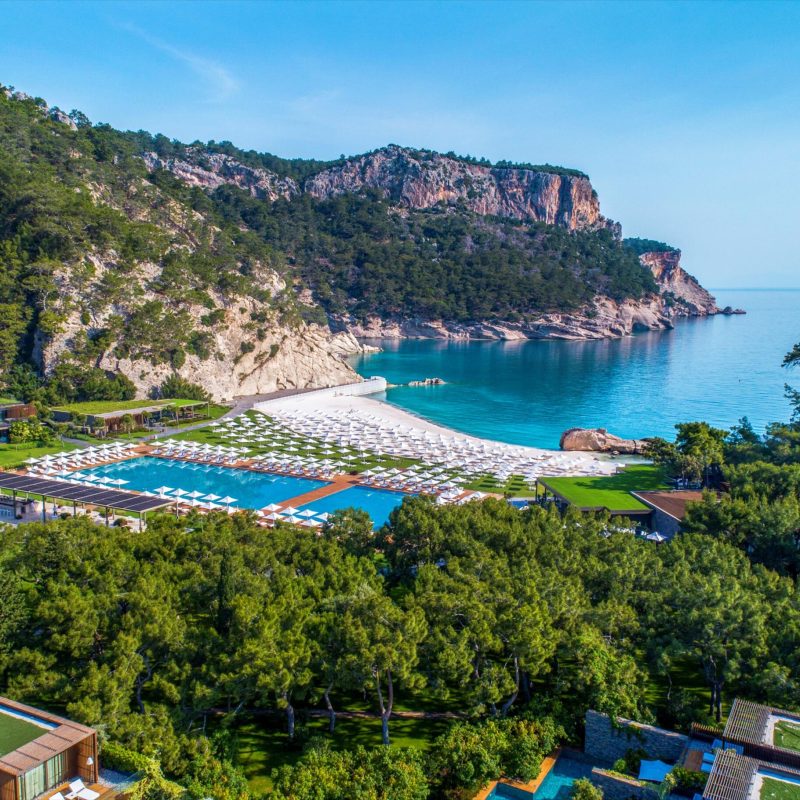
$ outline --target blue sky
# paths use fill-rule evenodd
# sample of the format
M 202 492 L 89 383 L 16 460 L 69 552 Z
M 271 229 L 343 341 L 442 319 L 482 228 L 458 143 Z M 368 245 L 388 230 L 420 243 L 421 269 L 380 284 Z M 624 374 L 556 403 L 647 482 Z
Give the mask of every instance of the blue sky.
M 796 240 L 800 213 L 800 3 L 672 3 L 420 2 L 221 3 L 203 2 L 3 3 L 0 30 L 0 81 L 120 128 L 145 129 L 187 141 L 215 139 L 281 155 L 326 158 L 361 152 L 391 142 L 502 159 L 563 164 L 589 172 L 606 215 L 622 222 L 624 233 L 665 240 L 684 249 L 684 265 L 711 287 L 800 286 Z

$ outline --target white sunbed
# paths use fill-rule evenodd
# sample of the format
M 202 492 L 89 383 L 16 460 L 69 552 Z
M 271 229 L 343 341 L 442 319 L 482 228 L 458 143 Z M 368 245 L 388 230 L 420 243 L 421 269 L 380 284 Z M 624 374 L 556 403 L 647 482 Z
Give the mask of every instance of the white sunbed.
M 86 787 L 81 779 L 77 779 L 76 781 L 69 783 L 69 791 L 65 796 L 65 800 L 76 800 L 77 797 L 81 800 L 98 800 L 101 794 Z

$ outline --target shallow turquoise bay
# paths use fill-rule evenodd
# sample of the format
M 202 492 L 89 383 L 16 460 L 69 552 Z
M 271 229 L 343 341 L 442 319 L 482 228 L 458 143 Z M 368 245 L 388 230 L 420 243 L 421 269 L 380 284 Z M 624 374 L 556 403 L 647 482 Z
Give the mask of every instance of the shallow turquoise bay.
M 560 434 L 569 427 L 604 427 L 624 437 L 664 436 L 671 438 L 677 421 L 702 420 L 727 428 L 746 415 L 759 430 L 772 420 L 787 420 L 790 410 L 782 389 L 787 381 L 800 387 L 800 370 L 794 374 L 780 367 L 784 355 L 800 337 L 800 291 L 722 290 L 715 293 L 719 304 L 746 308 L 748 315 L 681 321 L 673 331 L 643 333 L 617 340 L 582 342 L 543 341 L 450 343 L 433 340 L 380 340 L 383 352 L 355 359 L 354 365 L 361 375 L 382 375 L 394 384 L 427 377 L 444 378 L 446 386 L 416 388 L 392 387 L 383 399 L 411 412 L 466 433 L 517 444 L 557 448 Z

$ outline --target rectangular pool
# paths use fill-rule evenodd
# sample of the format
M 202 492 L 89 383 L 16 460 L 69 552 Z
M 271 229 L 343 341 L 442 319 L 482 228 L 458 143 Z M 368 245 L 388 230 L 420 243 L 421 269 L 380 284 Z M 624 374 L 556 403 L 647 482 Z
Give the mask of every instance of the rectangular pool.
M 351 507 L 361 509 L 367 512 L 373 521 L 373 528 L 377 530 L 387 522 L 392 511 L 402 503 L 403 499 L 409 495 L 402 493 L 359 486 L 355 486 L 319 499 L 300 507 L 300 510 L 312 510 L 318 513 L 329 513 Z
M 282 504 L 294 497 L 328 485 L 325 481 L 287 476 L 281 476 L 241 469 L 145 456 L 74 472 L 75 477 L 88 474 L 127 481 L 118 488 L 127 490 L 155 492 L 158 488 L 165 486 L 190 492 L 197 491 L 222 497 L 229 496 L 235 498 L 234 506 L 255 509 L 259 509 L 271 503 Z M 107 484 L 111 488 L 116 488 L 114 484 Z
M 572 792 L 572 786 L 577 779 L 590 777 L 592 769 L 591 764 L 572 757 L 568 755 L 562 754 L 557 759 L 551 770 L 544 779 L 535 793 L 528 792 L 506 784 L 498 783 L 486 800 L 529 800 L 534 797 L 538 800 L 569 800 Z

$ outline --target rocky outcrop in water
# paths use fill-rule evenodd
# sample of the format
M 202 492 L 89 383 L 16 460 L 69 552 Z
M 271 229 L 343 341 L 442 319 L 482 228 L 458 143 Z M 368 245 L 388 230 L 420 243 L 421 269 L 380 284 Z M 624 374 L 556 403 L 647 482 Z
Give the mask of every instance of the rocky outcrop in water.
M 670 299 L 676 300 L 678 308 L 673 309 L 673 313 L 680 315 L 699 316 L 712 315 L 720 312 L 715 299 L 695 278 L 684 270 L 680 265 L 681 251 L 676 249 L 665 251 L 652 251 L 643 253 L 639 257 L 642 264 L 650 269 L 663 295 Z
M 568 451 L 589 451 L 594 452 L 617 453 L 629 455 L 642 454 L 646 452 L 648 444 L 648 440 L 624 439 L 611 434 L 605 429 L 593 429 L 571 428 L 562 434 L 559 445 L 561 450 Z

